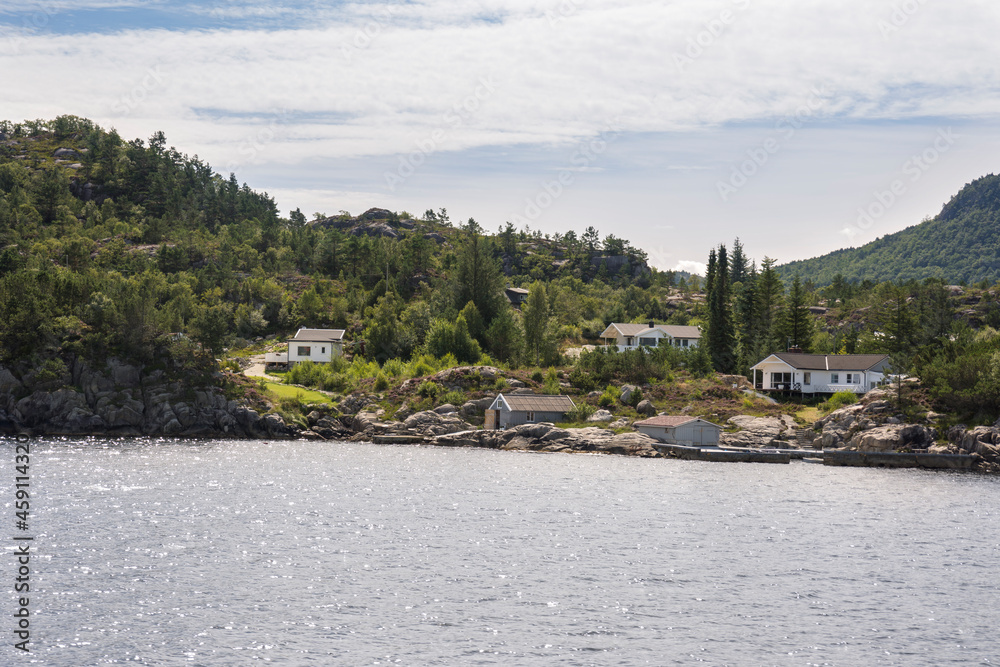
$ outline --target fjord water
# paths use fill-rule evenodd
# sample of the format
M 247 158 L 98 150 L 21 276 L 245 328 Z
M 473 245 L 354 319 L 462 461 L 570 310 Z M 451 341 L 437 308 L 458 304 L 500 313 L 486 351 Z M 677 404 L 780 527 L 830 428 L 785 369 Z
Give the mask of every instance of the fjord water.
M 57 665 L 247 665 L 267 662 L 286 665 L 877 665 L 928 666 L 1000 664 L 1000 480 L 985 475 L 831 468 L 816 465 L 718 464 L 616 457 L 311 442 L 43 440 L 32 443 L 32 655 L 20 656 L 12 649 L 14 558 L 0 568 L 7 592 L 0 663 Z M 13 442 L 0 446 L 5 521 L 13 525 Z

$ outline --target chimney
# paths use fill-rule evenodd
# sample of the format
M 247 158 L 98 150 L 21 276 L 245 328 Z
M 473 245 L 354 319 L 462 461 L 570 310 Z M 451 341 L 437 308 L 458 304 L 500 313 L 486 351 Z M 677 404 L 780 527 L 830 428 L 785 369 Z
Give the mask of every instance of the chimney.
M 648 328 L 652 329 L 653 328 L 655 327 L 655 323 L 652 321 L 651 320 L 648 324 Z
M 804 352 L 803 351 L 800 347 L 796 346 L 792 346 L 788 348 L 787 353 L 794 354 L 801 354 Z

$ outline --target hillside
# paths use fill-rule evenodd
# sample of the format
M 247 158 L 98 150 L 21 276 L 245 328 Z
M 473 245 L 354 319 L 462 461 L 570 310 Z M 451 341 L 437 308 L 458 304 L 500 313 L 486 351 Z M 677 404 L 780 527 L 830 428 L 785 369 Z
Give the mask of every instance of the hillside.
M 797 274 L 804 280 L 812 280 L 818 285 L 830 284 L 838 274 L 850 281 L 907 281 L 913 279 L 938 278 L 948 283 L 996 282 L 1000 277 L 1000 175 L 989 174 L 968 184 L 947 203 L 935 218 L 881 238 L 858 248 L 842 249 L 817 258 L 788 263 L 776 268 L 785 279 Z

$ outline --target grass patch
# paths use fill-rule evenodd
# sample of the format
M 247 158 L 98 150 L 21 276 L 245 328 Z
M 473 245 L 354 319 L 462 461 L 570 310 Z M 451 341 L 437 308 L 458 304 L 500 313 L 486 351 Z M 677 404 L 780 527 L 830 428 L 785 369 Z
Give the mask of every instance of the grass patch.
M 269 382 L 265 383 L 268 393 L 279 399 L 295 399 L 302 403 L 331 403 L 333 399 L 321 393 L 292 386 L 285 385 Z
M 794 415 L 795 420 L 799 423 L 810 426 L 824 416 L 824 412 L 818 407 L 804 407 Z

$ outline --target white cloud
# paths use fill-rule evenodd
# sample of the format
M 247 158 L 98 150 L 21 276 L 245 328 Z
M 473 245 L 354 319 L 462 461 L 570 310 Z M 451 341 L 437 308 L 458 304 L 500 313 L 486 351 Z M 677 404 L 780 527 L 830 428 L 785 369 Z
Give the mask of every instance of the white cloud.
M 683 260 L 685 261 L 679 261 L 675 266 L 673 270 L 678 271 L 684 271 L 701 276 L 705 276 L 707 272 L 707 265 L 701 262 Z
M 999 115 L 1000 5 L 986 2 L 925 3 L 888 35 L 881 24 L 893 20 L 894 1 L 846 0 L 837 4 L 791 3 L 784 0 L 634 0 L 473 0 L 316 6 L 280 0 L 218 5 L 230 19 L 278 17 L 279 30 L 133 30 L 109 34 L 52 35 L 0 28 L 0 69 L 4 74 L 4 116 L 9 119 L 48 118 L 67 113 L 85 116 L 130 138 L 164 130 L 170 143 L 223 169 L 232 166 L 277 176 L 283 210 L 298 205 L 293 196 L 323 206 L 363 210 L 370 205 L 416 207 L 415 202 L 452 208 L 453 199 L 492 208 L 497 225 L 556 170 L 563 171 L 576 145 L 614 125 L 624 137 L 598 159 L 572 166 L 575 186 L 536 223 L 581 229 L 598 213 L 617 222 L 614 209 L 629 209 L 615 235 L 637 239 L 665 269 L 681 256 L 705 256 L 722 224 L 764 235 L 775 244 L 815 242 L 814 235 L 795 233 L 808 205 L 810 225 L 824 225 L 826 239 L 838 236 L 914 148 L 879 137 L 933 119 L 994 119 Z M 821 145 L 799 132 L 727 207 L 718 200 L 714 182 L 771 135 L 776 120 L 796 114 L 811 98 L 819 101 L 806 129 L 819 133 L 855 120 L 886 123 L 852 142 L 834 130 Z M 975 174 L 941 165 L 877 227 L 880 235 L 916 212 L 916 222 L 959 184 L 993 169 L 990 160 L 975 154 Z M 430 142 L 427 165 L 453 164 L 437 173 L 434 192 L 388 193 L 381 175 Z M 336 162 L 366 162 L 372 177 L 367 183 L 290 186 L 287 175 Z M 500 167 L 471 158 L 501 148 L 512 154 Z M 119 5 L 151 7 L 159 3 L 85 0 L 74 8 Z M 881 155 L 891 163 L 861 179 L 853 174 Z M 799 157 L 805 150 L 837 164 L 839 172 Z M 733 17 L 716 38 L 710 30 L 728 8 Z M 654 151 L 623 150 L 647 137 Z M 479 174 L 475 191 L 457 192 Z M 279 192 L 258 178 L 253 187 Z M 15 11 L 38 5 L 15 0 Z M 828 205 L 833 196 L 845 205 L 836 210 Z M 701 48 L 694 58 L 687 53 L 692 42 Z M 679 148 L 664 162 L 655 153 L 670 151 Z M 663 221 L 675 230 L 653 229 Z

